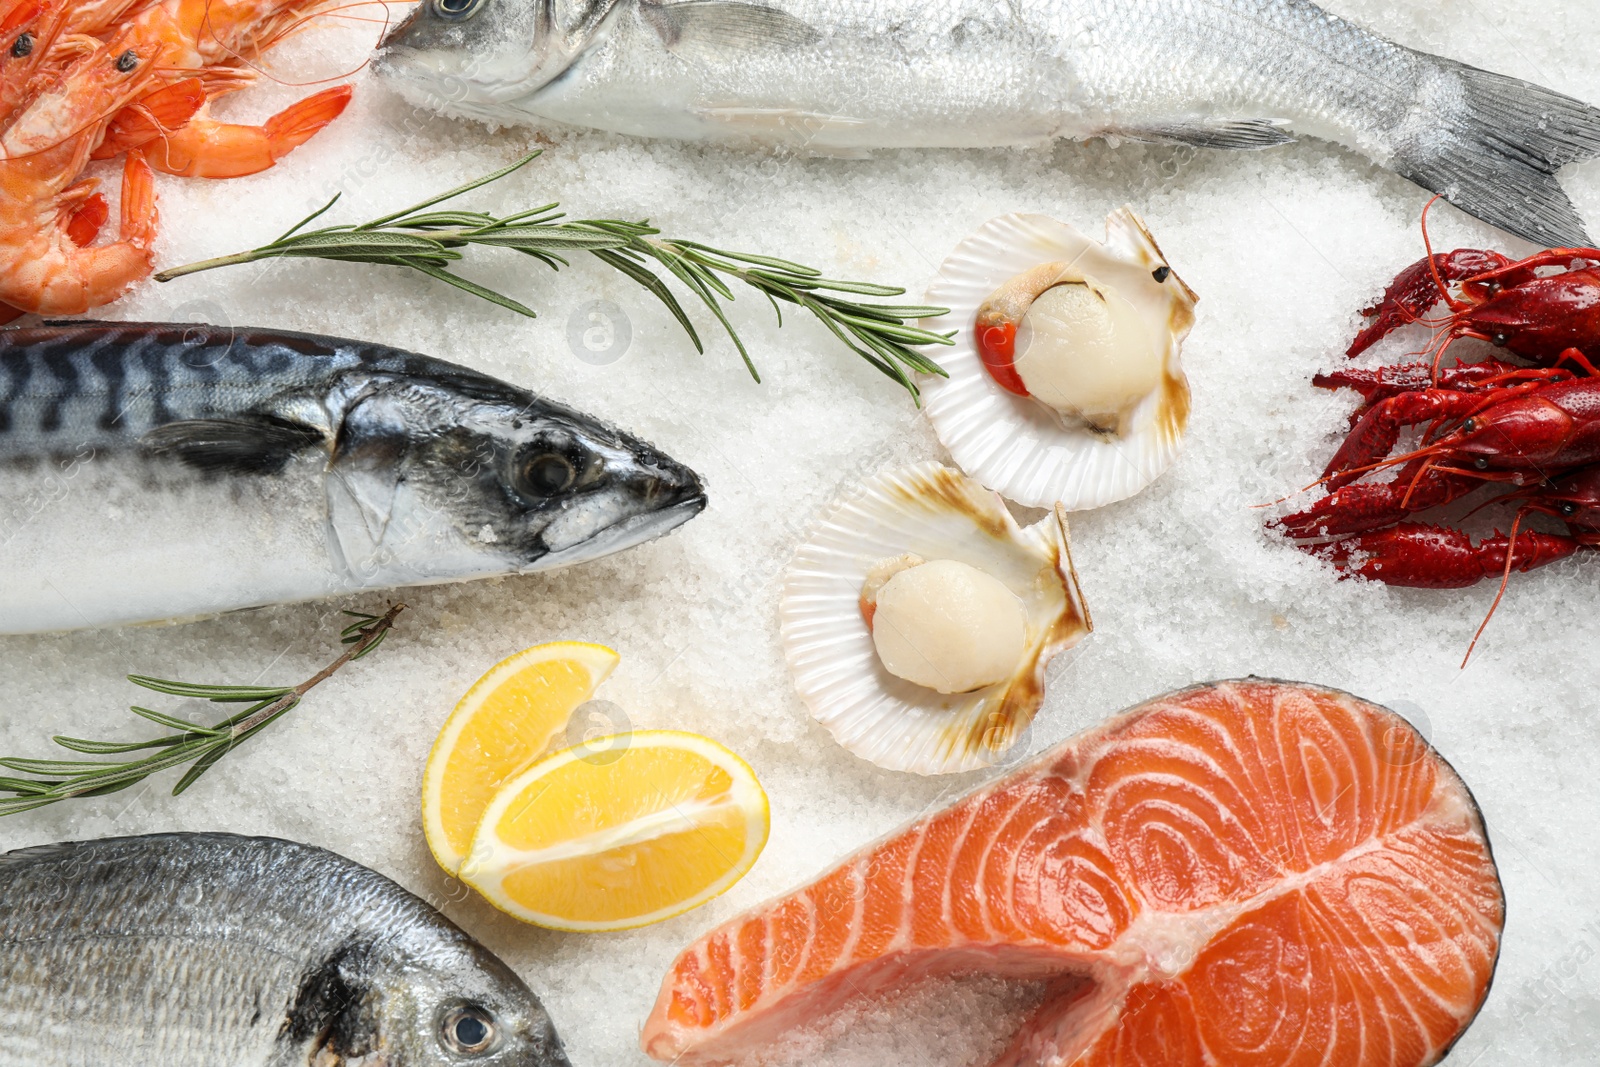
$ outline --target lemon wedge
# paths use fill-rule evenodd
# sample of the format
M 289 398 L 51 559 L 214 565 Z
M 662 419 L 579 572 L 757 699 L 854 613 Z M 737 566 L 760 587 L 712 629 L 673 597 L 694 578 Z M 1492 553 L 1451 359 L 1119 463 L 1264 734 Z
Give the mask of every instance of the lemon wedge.
M 485 811 L 459 876 L 498 908 L 522 920 L 555 929 L 588 932 L 627 929 L 663 920 L 706 902 L 729 888 L 750 869 L 766 843 L 769 830 L 769 802 L 753 771 L 742 759 L 713 740 L 680 731 L 644 731 L 587 742 L 544 758 L 501 787 Z
M 575 709 L 588 700 L 620 661 L 617 653 L 603 645 L 567 641 L 539 645 L 515 654 L 495 665 L 464 694 L 439 733 L 425 766 L 422 799 L 425 838 L 437 862 L 452 875 L 458 871 L 483 814 L 498 789 L 543 756 L 565 728 Z

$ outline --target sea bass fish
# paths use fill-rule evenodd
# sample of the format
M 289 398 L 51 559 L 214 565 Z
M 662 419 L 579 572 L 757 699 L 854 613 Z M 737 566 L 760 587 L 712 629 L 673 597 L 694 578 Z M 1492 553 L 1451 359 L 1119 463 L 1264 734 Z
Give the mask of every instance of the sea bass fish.
M 751 1062 L 791 1030 L 845 1004 L 931 976 L 977 973 L 1041 983 L 1045 999 L 991 1067 L 1358 1067 L 1427 1067 L 1442 1058 L 1485 1002 L 1506 917 L 1502 889 L 1480 813 L 1463 781 L 1410 724 L 1386 709 L 1322 687 L 1254 678 L 1197 686 L 1156 698 L 1058 746 L 1036 762 L 852 856 L 810 885 L 732 920 L 691 945 L 674 962 L 641 1037 L 648 1054 L 683 1067 Z
M 641 543 L 686 522 L 707 504 L 699 477 L 655 448 L 580 413 L 459 365 L 378 345 L 295 333 L 185 325 L 89 323 L 0 331 L 0 633 L 22 633 L 192 617 L 356 591 L 531 572 L 589 560 Z
M 43 846 L 0 855 L 0 1067 L 291 1067 L 570 1067 L 541 1001 L 504 963 L 427 904 L 378 873 L 325 850 L 281 840 L 209 833 L 156 835 Z
M 1553 175 L 1562 165 L 1600 155 L 1600 110 L 1548 89 L 1401 46 L 1301 0 L 796 0 L 424 0 L 412 17 L 388 36 L 377 68 L 422 105 L 500 125 L 546 119 L 635 135 L 700 140 L 744 140 L 841 155 L 888 147 L 1016 145 L 1095 136 L 1233 149 L 1263 148 L 1291 141 L 1291 132 L 1336 141 L 1508 231 L 1548 244 L 1586 245 L 1582 223 Z

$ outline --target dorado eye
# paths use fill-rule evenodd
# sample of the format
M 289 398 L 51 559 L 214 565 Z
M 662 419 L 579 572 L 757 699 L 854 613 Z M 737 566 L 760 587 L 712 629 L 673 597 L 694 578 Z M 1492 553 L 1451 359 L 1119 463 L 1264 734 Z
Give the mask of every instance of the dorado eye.
M 526 495 L 537 497 L 553 496 L 571 488 L 576 479 L 576 472 L 573 462 L 561 452 L 546 451 L 535 453 L 523 459 L 518 472 L 517 488 Z
M 452 20 L 461 20 L 469 18 L 476 13 L 482 5 L 483 0 L 432 0 L 432 6 L 434 11 L 439 17 Z
M 496 1040 L 496 1030 L 494 1018 L 486 1010 L 473 1006 L 463 1006 L 453 1010 L 446 1015 L 441 1025 L 440 1041 L 448 1051 L 460 1054 L 478 1054 L 489 1050 Z

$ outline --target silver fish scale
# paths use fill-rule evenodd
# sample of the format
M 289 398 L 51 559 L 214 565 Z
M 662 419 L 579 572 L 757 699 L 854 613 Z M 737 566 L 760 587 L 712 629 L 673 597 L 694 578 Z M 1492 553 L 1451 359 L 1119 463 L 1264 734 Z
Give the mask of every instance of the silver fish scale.
M 330 852 L 289 842 L 220 834 L 171 834 L 51 846 L 0 856 L 0 1064 L 4 1067 L 99 1067 L 126 1062 L 159 1063 L 165 1067 L 206 1067 L 306 1063 L 308 1038 L 296 1038 L 296 1012 L 305 1010 L 308 988 L 353 946 L 363 953 L 360 971 L 383 993 L 421 981 L 416 975 L 427 968 L 457 968 L 483 950 L 433 909 L 386 878 Z M 405 1063 L 398 1034 L 395 1039 L 395 1067 Z M 159 1058 L 121 1060 L 119 1054 Z
M 646 98 L 652 112 L 672 103 L 726 125 L 729 133 L 805 140 L 813 147 L 939 144 L 982 145 L 1147 130 L 1202 121 L 1282 119 L 1308 132 L 1371 146 L 1416 95 L 1426 69 L 1417 54 L 1352 25 L 1304 0 L 965 0 L 777 0 L 764 6 L 787 14 L 820 34 L 811 45 L 783 46 L 731 39 L 719 50 L 697 39 L 692 23 L 681 40 L 667 45 L 641 5 L 622 5 L 607 30 L 565 76 L 535 96 L 532 107 L 553 117 L 632 132 L 652 132 L 639 103 Z
M 1231 149 L 1267 148 L 1304 135 L 1338 142 L 1493 224 L 1545 244 L 1586 245 L 1583 222 L 1555 177 L 1563 165 L 1600 156 L 1600 110 L 1553 90 L 1404 47 L 1302 0 L 469 0 L 448 5 L 430 0 L 387 38 L 377 69 L 422 105 L 499 124 L 547 119 L 641 136 L 783 146 L 821 154 L 860 155 L 876 148 L 1020 145 L 1098 136 Z
M 1412 96 L 1422 69 L 1415 53 L 1353 25 L 1305 0 L 1061 0 L 1053 6 L 1070 30 L 1064 40 L 1084 86 L 1094 86 L 1113 130 L 1119 123 L 1137 127 L 1165 114 L 1175 117 L 1278 118 L 1318 122 L 1331 129 L 1349 125 L 1350 116 L 1373 110 L 1375 87 L 1385 107 L 1402 107 Z

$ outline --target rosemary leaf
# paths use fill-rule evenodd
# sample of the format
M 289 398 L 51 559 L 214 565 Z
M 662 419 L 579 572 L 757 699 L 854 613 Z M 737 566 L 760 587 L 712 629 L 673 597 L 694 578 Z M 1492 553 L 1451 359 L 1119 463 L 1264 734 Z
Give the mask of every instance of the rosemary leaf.
M 477 284 L 443 269 L 419 260 L 408 258 L 401 261 L 401 265 L 409 266 L 464 291 L 523 315 L 529 318 L 537 318 L 537 313 L 518 302 L 495 291 Z
M 534 310 L 506 295 L 446 270 L 473 246 L 514 250 L 556 271 L 568 262 L 559 252 L 584 252 L 642 286 L 668 309 L 699 352 L 705 351 L 701 337 L 670 282 L 674 280 L 693 295 L 725 330 L 753 378 L 761 381 L 753 360 L 723 306 L 734 299 L 734 282 L 757 290 L 771 305 L 782 327 L 781 303 L 804 305 L 843 345 L 904 387 L 915 400 L 919 392 L 908 371 L 944 375 L 937 362 L 916 349 L 952 343 L 951 336 L 923 330 L 914 321 L 944 314 L 945 308 L 860 302 L 855 297 L 892 297 L 904 294 L 902 287 L 824 277 L 819 270 L 785 258 L 724 249 L 690 240 L 664 238 L 649 222 L 612 219 L 567 220 L 555 202 L 501 216 L 461 209 L 428 210 L 510 175 L 540 155 L 537 151 L 499 170 L 397 212 L 365 222 L 307 230 L 307 225 L 331 209 L 339 197 L 300 221 L 273 243 L 248 251 L 171 268 L 154 275 L 161 282 L 198 272 L 273 258 L 316 258 L 339 262 L 363 262 L 409 268 L 520 315 L 534 318 Z
M 381 217 L 364 224 L 359 228 L 369 230 L 379 228 L 406 216 L 418 213 L 425 209 L 494 182 L 524 167 L 542 154 L 542 150 L 535 150 L 528 155 L 499 170 L 481 178 L 475 179 L 444 193 L 425 200 L 418 204 L 390 215 Z
M 695 250 L 726 259 L 747 263 L 785 273 L 820 278 L 820 271 L 788 260 L 746 253 L 733 252 L 686 240 L 672 242 L 682 248 Z
M 596 257 L 637 282 L 663 302 L 689 336 L 697 352 L 704 354 L 704 346 L 695 327 L 673 293 L 660 278 L 633 260 L 617 252 L 596 251 Z
M 136 715 L 176 732 L 142 741 L 116 743 L 58 735 L 52 739 L 58 746 L 91 755 L 111 755 L 160 750 L 128 761 L 58 760 L 0 757 L 0 766 L 30 777 L 0 777 L 0 792 L 14 795 L 0 798 L 0 816 L 16 814 L 71 798 L 98 796 L 126 789 L 158 772 L 189 764 L 172 792 L 178 796 L 230 752 L 299 705 L 306 693 L 343 667 L 376 649 L 389 633 L 404 605 L 395 604 L 381 616 L 346 611 L 354 620 L 339 633 L 346 651 L 312 677 L 292 687 L 193 684 L 139 675 L 127 676 L 140 687 L 175 696 L 202 699 L 215 703 L 247 703 L 251 706 L 207 728 L 164 713 L 136 706 L 130 708 Z
M 167 728 L 179 731 L 184 734 L 195 733 L 207 733 L 211 732 L 206 728 L 166 714 L 138 706 L 130 706 L 130 711 L 134 714 Z
M 70 750 L 90 754 L 117 754 L 173 745 L 185 740 L 184 735 L 178 735 L 131 743 L 101 742 L 58 735 L 52 738 L 53 743 Z
M 88 770 L 113 768 L 121 765 L 113 762 L 32 759 L 13 757 L 0 757 L 0 766 L 24 773 L 45 775 L 78 773 Z

